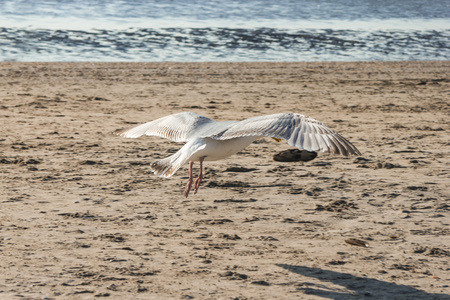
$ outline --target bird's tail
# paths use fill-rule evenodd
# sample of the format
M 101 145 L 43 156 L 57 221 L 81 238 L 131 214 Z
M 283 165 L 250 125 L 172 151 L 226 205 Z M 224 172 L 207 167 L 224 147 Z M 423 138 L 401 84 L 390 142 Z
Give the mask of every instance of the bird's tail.
M 190 160 L 193 154 L 205 147 L 205 144 L 202 142 L 197 142 L 189 142 L 186 144 L 178 151 L 174 154 L 168 157 L 155 162 L 150 165 L 151 168 L 154 174 L 158 176 L 168 178 L 175 174 L 178 169 L 185 164 Z
M 181 155 L 180 151 L 179 151 L 174 154 L 166 158 L 157 161 L 151 164 L 150 166 L 154 174 L 158 176 L 168 178 L 175 174 L 178 169 L 184 164 L 188 161 L 188 157 Z

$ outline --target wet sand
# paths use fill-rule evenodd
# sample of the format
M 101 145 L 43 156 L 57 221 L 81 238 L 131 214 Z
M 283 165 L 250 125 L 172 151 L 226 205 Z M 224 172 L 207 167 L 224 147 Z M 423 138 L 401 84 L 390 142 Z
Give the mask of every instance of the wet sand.
M 10 299 L 384 299 L 450 299 L 450 153 L 449 136 L 450 62 L 300 63 L 9 63 L 0 63 L 0 109 L 2 128 L 0 160 L 1 176 L 0 250 L 1 258 L 0 299 Z M 181 145 L 159 138 L 124 139 L 111 134 L 114 129 L 130 126 L 182 111 L 193 111 L 217 120 L 238 120 L 258 115 L 282 112 L 297 112 L 318 119 L 348 139 L 362 152 L 362 156 L 349 158 L 322 155 L 309 162 L 284 163 L 272 160 L 274 154 L 292 147 L 268 138 L 259 140 L 240 153 L 225 160 L 206 163 L 206 175 L 198 194 L 185 199 L 182 194 L 188 173 L 187 165 L 169 179 L 159 179 L 150 172 L 149 164 L 178 150 Z

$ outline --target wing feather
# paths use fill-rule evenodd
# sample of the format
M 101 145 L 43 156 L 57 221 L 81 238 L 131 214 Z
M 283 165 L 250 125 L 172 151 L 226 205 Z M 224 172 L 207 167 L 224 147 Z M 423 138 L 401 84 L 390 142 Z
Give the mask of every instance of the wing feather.
M 263 136 L 279 138 L 287 140 L 288 144 L 304 150 L 326 152 L 334 154 L 340 154 L 345 156 L 352 155 L 360 155 L 359 151 L 356 147 L 343 137 L 315 119 L 307 117 L 303 115 L 294 113 L 283 113 L 270 115 L 254 117 L 232 124 L 222 131 L 210 137 L 219 140 L 225 140 L 247 136 Z
M 114 133 L 120 136 L 130 138 L 137 138 L 143 135 L 152 136 L 157 136 L 169 139 L 175 142 L 187 142 L 189 139 L 198 134 L 198 128 L 202 127 L 207 124 L 216 123 L 214 120 L 205 117 L 192 112 L 183 112 L 176 114 L 170 115 L 153 121 L 129 128 L 121 129 L 114 131 Z

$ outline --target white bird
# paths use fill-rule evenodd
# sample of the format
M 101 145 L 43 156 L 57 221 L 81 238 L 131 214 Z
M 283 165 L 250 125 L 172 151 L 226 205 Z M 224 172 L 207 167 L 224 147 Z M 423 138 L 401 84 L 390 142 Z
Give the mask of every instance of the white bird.
M 198 191 L 203 175 L 203 161 L 213 161 L 222 159 L 237 153 L 261 137 L 271 137 L 278 141 L 285 139 L 289 145 L 305 150 L 319 152 L 327 152 L 331 154 L 340 154 L 345 156 L 354 155 L 360 155 L 358 149 L 343 137 L 315 119 L 296 113 L 283 113 L 253 117 L 240 121 L 216 121 L 192 112 L 181 112 L 133 127 L 114 131 L 117 135 L 128 138 L 136 138 L 143 135 L 163 137 L 173 141 L 186 143 L 181 149 L 174 154 L 151 164 L 151 168 L 154 174 L 166 178 L 171 177 L 183 164 L 190 162 L 189 177 L 183 196 L 188 197 L 193 183 L 193 165 L 197 160 L 200 164 L 199 175 L 194 184 L 194 195 Z

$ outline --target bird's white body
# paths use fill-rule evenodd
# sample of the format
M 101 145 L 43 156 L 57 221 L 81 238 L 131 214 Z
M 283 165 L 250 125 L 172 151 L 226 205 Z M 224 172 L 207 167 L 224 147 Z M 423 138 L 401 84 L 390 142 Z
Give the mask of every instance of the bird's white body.
M 114 131 L 122 137 L 135 138 L 145 135 L 163 137 L 178 142 L 186 143 L 179 151 L 168 157 L 155 162 L 151 166 L 154 173 L 163 177 L 170 177 L 183 165 L 190 162 L 190 177 L 185 192 L 186 197 L 189 193 L 192 182 L 192 166 L 195 161 L 200 162 L 200 174 L 196 182 L 194 191 L 197 192 L 202 176 L 202 161 L 215 161 L 231 156 L 242 150 L 258 138 L 263 136 L 286 140 L 291 146 L 310 151 L 318 151 L 345 155 L 360 155 L 359 151 L 347 140 L 317 120 L 294 113 L 284 113 L 255 117 L 240 121 L 226 121 L 218 122 L 192 112 L 184 112 L 171 115 L 143 124 L 131 128 Z
M 192 150 L 196 149 L 187 161 L 200 161 L 201 157 L 205 161 L 214 161 L 223 159 L 233 155 L 237 153 L 245 148 L 259 137 L 255 137 L 252 136 L 248 137 L 243 137 L 226 140 L 217 140 L 209 138 L 199 138 L 189 142 L 181 148 L 188 147 L 192 152 Z

